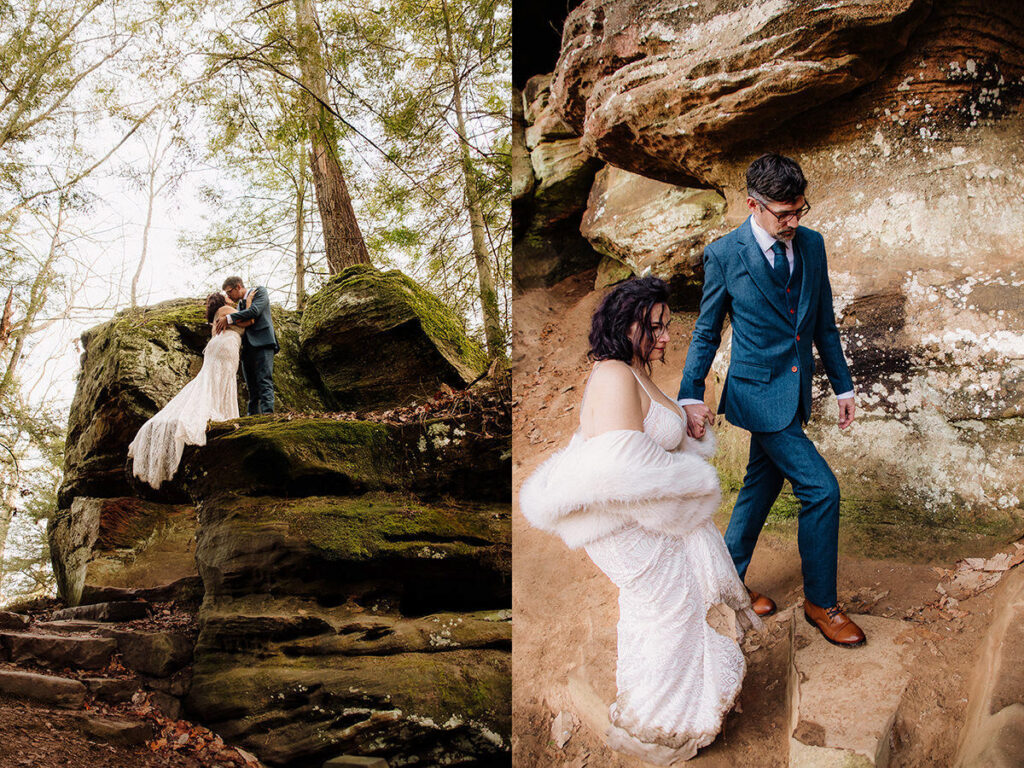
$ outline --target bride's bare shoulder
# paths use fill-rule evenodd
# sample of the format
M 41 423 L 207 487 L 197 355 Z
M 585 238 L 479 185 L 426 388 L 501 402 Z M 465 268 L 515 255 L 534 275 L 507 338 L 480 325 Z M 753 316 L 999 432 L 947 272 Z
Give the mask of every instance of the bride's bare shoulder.
M 589 390 L 607 396 L 623 396 L 637 391 L 638 385 L 636 378 L 631 369 L 625 362 L 617 360 L 604 360 L 596 362 L 590 378 Z

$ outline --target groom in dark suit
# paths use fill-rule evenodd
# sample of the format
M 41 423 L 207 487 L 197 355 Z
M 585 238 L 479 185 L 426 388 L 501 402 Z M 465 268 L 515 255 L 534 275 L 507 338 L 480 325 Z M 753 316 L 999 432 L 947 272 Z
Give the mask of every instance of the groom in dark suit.
M 229 324 L 247 320 L 256 321 L 245 330 L 242 340 L 241 359 L 243 374 L 249 394 L 247 415 L 272 413 L 274 409 L 273 368 L 273 356 L 280 350 L 272 323 L 269 298 L 266 288 L 259 286 L 247 292 L 240 277 L 232 276 L 225 280 L 222 287 L 228 297 L 237 302 L 239 310 L 217 321 L 217 331 L 222 330 Z
M 831 643 L 851 648 L 865 643 L 864 632 L 839 609 L 836 592 L 840 488 L 833 474 L 802 428 L 811 415 L 812 342 L 839 401 L 839 426 L 846 429 L 855 418 L 853 385 L 836 327 L 823 239 L 818 233 L 797 224 L 809 208 L 804 196 L 807 183 L 797 162 L 776 154 L 766 154 L 751 163 L 746 176 L 750 217 L 735 230 L 704 248 L 705 276 L 701 306 L 688 353 L 678 397 L 687 414 L 689 435 L 700 438 L 713 415 L 704 403 L 705 380 L 721 340 L 722 322 L 728 313 L 732 325 L 731 360 L 718 409 L 731 423 L 751 432 L 750 453 L 744 481 L 724 537 L 739 575 L 743 580 L 762 526 L 786 478 L 801 503 L 798 534 L 805 596 L 805 616 Z M 756 613 L 768 616 L 776 610 L 772 599 L 749 590 Z

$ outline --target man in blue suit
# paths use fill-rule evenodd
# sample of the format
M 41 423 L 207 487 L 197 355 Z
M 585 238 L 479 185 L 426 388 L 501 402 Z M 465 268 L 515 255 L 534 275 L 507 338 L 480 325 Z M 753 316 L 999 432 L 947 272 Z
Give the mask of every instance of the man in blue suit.
M 247 415 L 272 413 L 274 409 L 273 368 L 273 358 L 279 349 L 272 322 L 268 292 L 265 287 L 259 286 L 247 292 L 240 277 L 232 276 L 225 280 L 222 287 L 231 300 L 238 302 L 239 310 L 216 321 L 218 331 L 223 330 L 228 324 L 248 320 L 256 321 L 245 330 L 242 340 L 241 359 L 243 374 L 249 394 Z
M 833 644 L 851 648 L 865 643 L 864 632 L 839 609 L 836 590 L 840 491 L 835 476 L 801 428 L 811 415 L 812 345 L 816 347 L 839 404 L 839 427 L 845 429 L 855 418 L 853 385 L 836 326 L 823 239 L 818 233 L 797 224 L 809 208 L 804 196 L 807 183 L 797 162 L 776 154 L 766 154 L 754 161 L 746 172 L 749 218 L 735 230 L 707 246 L 704 252 L 705 278 L 699 316 L 691 340 L 678 397 L 687 414 L 689 435 L 700 438 L 713 416 L 704 403 L 705 380 L 720 342 L 724 317 L 729 314 L 732 330 L 730 365 L 718 409 L 733 424 L 750 432 L 750 454 L 744 481 L 724 537 L 740 578 L 744 579 L 759 533 L 786 478 L 801 503 L 798 534 L 805 596 L 804 615 Z M 756 613 L 769 616 L 776 608 L 771 598 L 749 591 Z

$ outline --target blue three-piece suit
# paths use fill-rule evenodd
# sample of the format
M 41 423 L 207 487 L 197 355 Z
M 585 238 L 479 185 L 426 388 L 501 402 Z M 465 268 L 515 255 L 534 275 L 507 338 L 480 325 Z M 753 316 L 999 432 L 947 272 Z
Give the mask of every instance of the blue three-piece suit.
M 247 410 L 248 415 L 274 412 L 273 358 L 279 348 L 272 322 L 269 298 L 266 288 L 259 286 L 245 296 L 239 303 L 239 311 L 230 314 L 231 323 L 254 319 L 253 324 L 246 329 L 242 339 L 241 360 L 243 375 L 249 395 Z
M 793 267 L 786 284 L 769 263 L 754 236 L 750 219 L 704 250 L 705 279 L 700 310 L 685 363 L 678 398 L 704 401 L 705 380 L 719 345 L 724 318 L 729 314 L 732 330 L 731 359 L 719 406 L 730 423 L 751 432 L 749 463 L 724 539 L 741 579 L 745 576 L 759 533 L 785 479 L 789 480 L 801 504 L 798 537 L 806 599 L 826 608 L 836 604 L 836 578 L 838 543 L 839 489 L 835 477 L 801 428 L 811 414 L 812 346 L 816 347 L 831 385 L 837 394 L 854 389 L 835 323 L 823 238 L 817 232 L 798 226 L 793 242 Z

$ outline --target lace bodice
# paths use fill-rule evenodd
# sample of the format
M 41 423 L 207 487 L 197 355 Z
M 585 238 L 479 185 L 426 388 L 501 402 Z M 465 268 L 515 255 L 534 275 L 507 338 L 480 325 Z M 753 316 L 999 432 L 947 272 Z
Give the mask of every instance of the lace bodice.
M 643 432 L 662 448 L 667 451 L 676 450 L 682 441 L 685 431 L 685 421 L 679 413 L 651 397 L 650 406 L 643 422 Z

